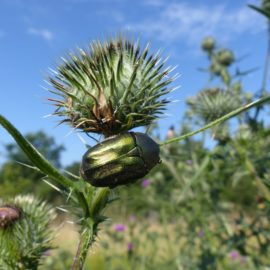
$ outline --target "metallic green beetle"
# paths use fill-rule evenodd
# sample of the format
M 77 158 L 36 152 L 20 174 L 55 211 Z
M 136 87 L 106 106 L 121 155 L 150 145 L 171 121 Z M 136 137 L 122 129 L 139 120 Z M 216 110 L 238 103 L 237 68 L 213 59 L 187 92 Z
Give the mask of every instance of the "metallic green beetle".
M 81 174 L 84 179 L 94 186 L 99 187 L 108 187 L 113 188 L 119 185 L 123 185 L 134 182 L 145 175 L 156 165 L 160 162 L 159 151 L 159 145 L 155 142 L 147 135 L 143 133 L 133 132 L 128 132 L 108 138 L 88 150 L 83 157 L 81 165 Z

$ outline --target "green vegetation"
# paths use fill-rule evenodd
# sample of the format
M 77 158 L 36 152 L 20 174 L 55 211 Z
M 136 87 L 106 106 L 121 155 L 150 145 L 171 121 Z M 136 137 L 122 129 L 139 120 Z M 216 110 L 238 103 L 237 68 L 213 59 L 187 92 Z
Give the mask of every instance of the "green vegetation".
M 6 198 L 20 194 L 24 194 L 33 193 L 49 201 L 55 201 L 60 199 L 59 194 L 48 185 L 42 181 L 43 174 L 36 170 L 33 170 L 31 162 L 29 160 L 22 150 L 14 143 L 5 145 L 5 153 L 7 161 L 0 167 L 0 186 L 1 184 L 0 195 L 1 198 Z M 56 167 L 61 168 L 60 157 L 65 148 L 61 145 L 57 145 L 53 137 L 48 136 L 44 131 L 36 131 L 38 132 L 26 134 L 25 138 L 36 147 L 40 150 L 40 152 L 52 162 Z

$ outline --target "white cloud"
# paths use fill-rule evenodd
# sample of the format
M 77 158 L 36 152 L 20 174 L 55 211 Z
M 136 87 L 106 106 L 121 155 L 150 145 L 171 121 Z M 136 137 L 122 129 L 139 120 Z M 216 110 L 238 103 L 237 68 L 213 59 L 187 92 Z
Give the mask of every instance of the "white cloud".
M 127 28 L 131 30 L 142 32 L 152 37 L 156 37 L 161 40 L 169 42 L 172 42 L 180 39 L 186 41 L 188 45 L 197 44 L 204 36 L 213 35 L 222 41 L 230 39 L 236 34 L 255 33 L 260 31 L 265 28 L 265 23 L 263 17 L 245 6 L 237 9 L 230 9 L 223 5 L 208 6 L 202 5 L 193 5 L 186 3 L 173 3 L 164 5 L 161 9 L 156 10 L 157 14 L 152 18 L 147 19 L 139 23 L 129 24 Z M 156 0 L 147 0 L 153 3 L 162 3 L 162 1 Z
M 53 34 L 50 30 L 46 29 L 40 29 L 34 28 L 30 27 L 32 28 L 28 28 L 27 33 L 28 31 L 28 34 L 40 37 L 46 40 L 47 41 L 51 41 L 53 38 Z

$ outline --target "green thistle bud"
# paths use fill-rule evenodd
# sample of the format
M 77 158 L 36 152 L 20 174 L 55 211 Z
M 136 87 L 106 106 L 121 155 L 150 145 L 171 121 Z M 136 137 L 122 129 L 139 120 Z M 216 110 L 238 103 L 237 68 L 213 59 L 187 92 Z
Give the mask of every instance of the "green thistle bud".
M 6 205 L 0 207 L 0 228 L 5 228 L 17 221 L 20 218 L 22 213 L 20 208 L 16 207 L 17 206 Z
M 75 128 L 81 129 L 85 132 L 91 132 L 103 134 L 108 137 L 109 136 L 125 132 L 135 127 L 148 125 L 162 113 L 169 100 L 160 98 L 172 90 L 167 88 L 168 84 L 174 80 L 167 75 L 172 71 L 171 67 L 164 69 L 165 61 L 162 62 L 159 54 L 149 55 L 148 46 L 141 50 L 138 43 L 134 44 L 130 41 L 120 37 L 103 43 L 96 41 L 91 43 L 88 50 L 78 49 L 77 53 L 70 53 L 69 55 L 57 69 L 54 76 L 50 77 L 49 81 L 56 90 L 51 90 L 54 94 L 59 95 L 61 99 L 50 99 L 57 108 L 54 114 L 60 116 L 64 117 L 63 122 L 68 122 Z
M 234 61 L 235 59 L 233 52 L 229 50 L 225 49 L 221 49 L 217 54 L 217 61 L 222 65 L 227 67 L 231 65 Z
M 102 142 L 89 149 L 83 157 L 81 168 L 81 174 L 83 178 L 94 186 L 101 187 L 110 187 L 112 188 L 119 185 L 123 185 L 134 182 L 140 178 L 144 177 L 152 168 L 160 162 L 159 153 L 159 146 L 148 136 L 146 134 L 129 132 L 108 138 Z
M 214 39 L 212 37 L 208 37 L 204 39 L 203 40 L 201 46 L 202 50 L 206 51 L 207 52 L 212 52 L 214 49 L 216 44 L 214 43 L 216 43 Z

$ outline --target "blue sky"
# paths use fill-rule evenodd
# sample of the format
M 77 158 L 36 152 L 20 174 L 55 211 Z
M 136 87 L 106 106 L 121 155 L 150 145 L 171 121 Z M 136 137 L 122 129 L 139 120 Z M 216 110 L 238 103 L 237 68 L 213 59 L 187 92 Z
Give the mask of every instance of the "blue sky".
M 164 56 L 170 55 L 169 64 L 177 65 L 176 71 L 182 75 L 174 84 L 182 87 L 172 94 L 171 98 L 180 102 L 170 104 L 167 111 L 170 116 L 160 122 L 160 127 L 163 132 L 172 124 L 179 126 L 184 109 L 186 97 L 193 95 L 207 84 L 207 77 L 196 69 L 207 64 L 205 57 L 200 51 L 200 42 L 203 37 L 211 35 L 218 39 L 219 45 L 231 48 L 236 52 L 237 57 L 249 56 L 238 64 L 244 69 L 255 67 L 262 68 L 245 79 L 246 91 L 257 91 L 260 87 L 263 63 L 266 47 L 266 31 L 265 20 L 259 15 L 247 7 L 248 2 L 260 5 L 260 1 L 232 0 L 223 1 L 209 0 L 170 1 L 166 0 L 57 0 L 0 0 L 0 57 L 1 61 L 0 70 L 0 113 L 7 117 L 23 133 L 43 129 L 49 134 L 55 137 L 58 143 L 63 143 L 67 150 L 63 156 L 63 163 L 68 164 L 75 160 L 79 160 L 85 149 L 75 133 L 69 134 L 70 128 L 64 125 L 56 127 L 58 118 L 43 118 L 54 110 L 45 99 L 51 95 L 42 89 L 49 66 L 54 67 L 61 56 L 77 47 L 85 47 L 91 40 L 117 34 L 123 32 L 140 39 L 144 42 L 151 41 L 153 52 L 159 48 L 163 48 Z M 2 144 L 13 141 L 4 130 L 0 128 L 0 162 L 4 160 Z

